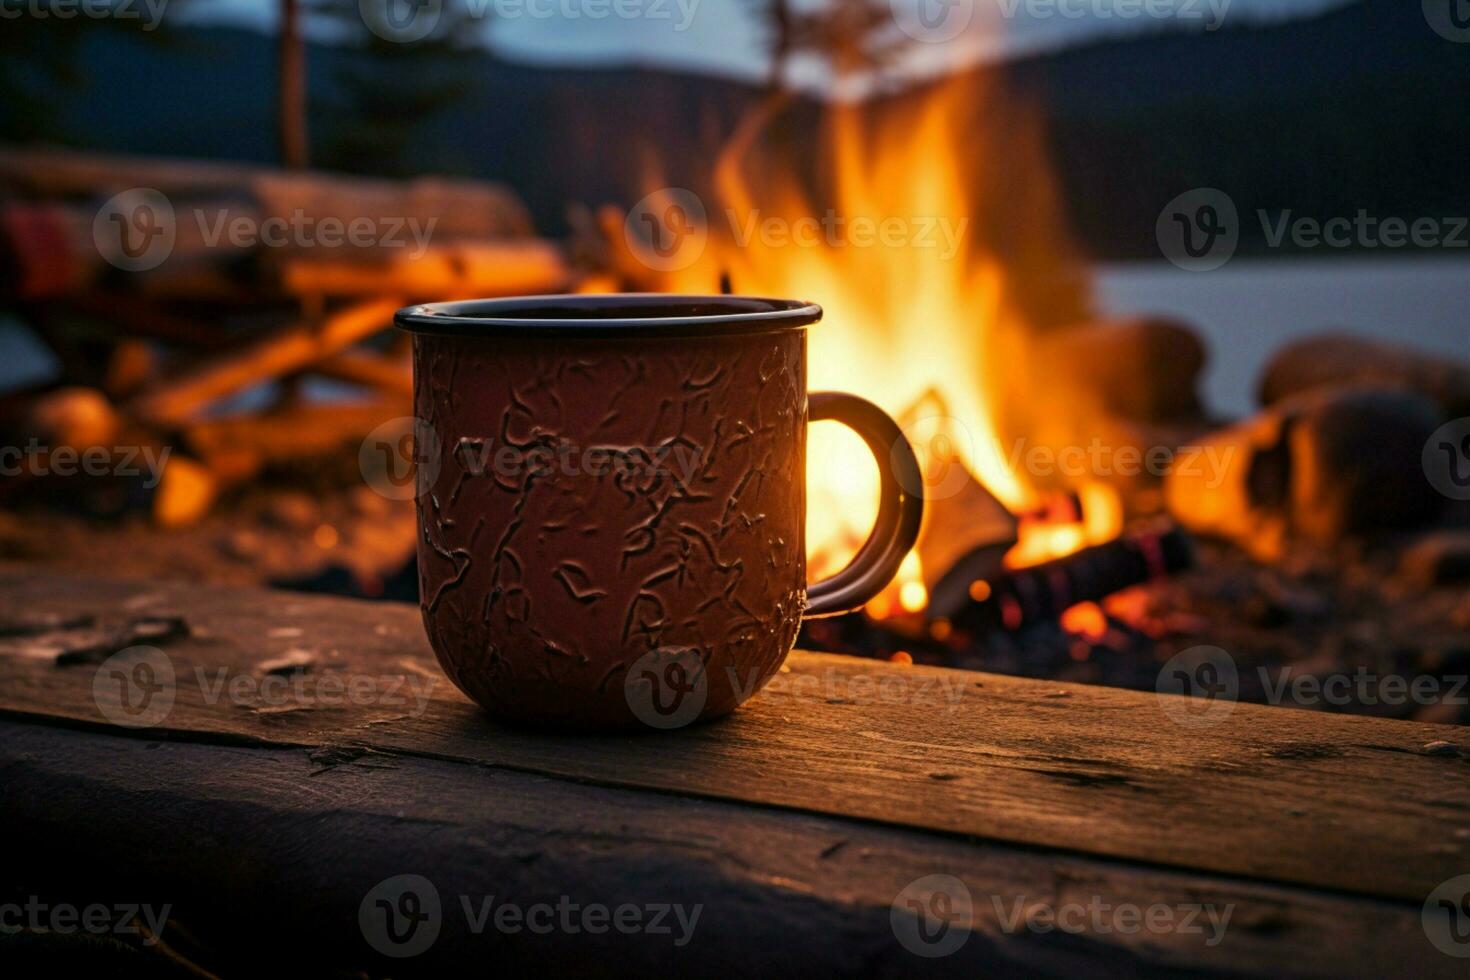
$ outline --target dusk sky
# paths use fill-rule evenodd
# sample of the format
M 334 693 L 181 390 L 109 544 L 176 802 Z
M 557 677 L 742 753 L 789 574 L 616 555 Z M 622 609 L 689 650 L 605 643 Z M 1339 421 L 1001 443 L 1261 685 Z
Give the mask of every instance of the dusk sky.
M 510 58 L 549 64 L 647 64 L 753 78 L 765 73 L 758 24 L 747 0 L 615 0 L 648 14 L 639 17 L 589 16 L 588 0 L 467 0 L 469 9 L 483 14 L 484 34 L 491 47 Z M 1342 4 L 1346 0 L 890 0 L 901 23 L 920 24 L 916 17 L 922 3 L 929 23 L 946 25 L 924 38 L 931 43 L 916 45 L 916 71 L 944 67 L 1001 54 L 1068 44 L 1090 37 L 1165 29 L 1175 24 L 1189 26 L 1302 16 Z M 274 22 L 276 5 L 250 0 L 193 0 L 184 10 L 189 19 L 230 21 L 268 29 Z M 967 26 L 952 39 L 937 40 L 961 22 Z

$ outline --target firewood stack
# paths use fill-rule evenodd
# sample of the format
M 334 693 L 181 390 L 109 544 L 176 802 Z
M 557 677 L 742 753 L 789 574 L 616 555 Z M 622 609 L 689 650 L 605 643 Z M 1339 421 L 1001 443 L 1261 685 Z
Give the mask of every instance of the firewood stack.
M 381 421 L 410 413 L 411 375 L 405 345 L 387 332 L 394 309 L 413 302 L 568 290 L 574 283 L 574 271 L 560 244 L 534 236 L 529 212 L 510 190 L 491 183 L 433 178 L 398 182 L 225 163 L 132 158 L 0 148 L 0 313 L 10 310 L 37 334 L 60 364 L 60 378 L 0 400 L 0 421 L 11 445 L 39 445 L 42 452 L 172 448 L 162 481 L 141 498 L 162 525 L 188 523 L 205 514 L 220 491 L 261 472 L 358 442 Z M 168 223 L 170 246 L 160 260 L 141 269 L 116 255 L 120 231 L 108 225 L 135 216 L 139 201 L 162 201 L 169 216 L 150 209 L 140 233 Z M 355 397 L 313 402 L 307 378 L 347 385 Z M 89 507 L 87 480 L 65 480 L 61 494 Z M 37 481 L 23 476 L 0 491 L 13 496 Z

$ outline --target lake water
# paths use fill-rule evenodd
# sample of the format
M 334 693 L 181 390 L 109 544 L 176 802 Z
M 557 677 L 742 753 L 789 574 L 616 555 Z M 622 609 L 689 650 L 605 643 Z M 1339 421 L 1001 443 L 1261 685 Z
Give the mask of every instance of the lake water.
M 1100 310 L 1111 316 L 1150 313 L 1172 315 L 1199 329 L 1211 352 L 1202 389 L 1208 407 L 1223 415 L 1244 415 L 1252 409 L 1261 368 L 1272 353 L 1287 341 L 1323 330 L 1344 329 L 1470 360 L 1470 258 L 1353 258 L 1321 260 L 1232 260 L 1227 266 L 1207 273 L 1190 273 L 1166 263 L 1105 264 L 1098 268 L 1096 280 Z

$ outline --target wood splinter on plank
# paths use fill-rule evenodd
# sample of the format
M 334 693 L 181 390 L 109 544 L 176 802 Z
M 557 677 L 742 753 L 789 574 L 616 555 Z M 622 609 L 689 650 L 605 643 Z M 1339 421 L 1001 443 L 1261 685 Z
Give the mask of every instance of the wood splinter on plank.
M 316 656 L 310 651 L 298 649 L 288 650 L 283 656 L 262 661 L 257 665 L 260 672 L 267 675 L 282 676 L 308 673 L 315 667 Z
M 42 613 L 9 616 L 0 622 L 0 653 L 40 660 L 50 660 L 58 667 L 100 663 L 115 653 L 136 645 L 165 645 L 190 635 L 189 626 L 182 616 L 154 615 L 135 616 L 113 625 L 99 624 L 97 617 L 90 614 L 71 615 Z

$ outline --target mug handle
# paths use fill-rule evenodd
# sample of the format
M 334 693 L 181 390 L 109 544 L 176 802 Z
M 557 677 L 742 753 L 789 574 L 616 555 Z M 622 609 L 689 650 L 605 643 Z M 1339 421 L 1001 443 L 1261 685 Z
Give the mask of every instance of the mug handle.
M 841 422 L 859 435 L 876 457 L 880 478 L 880 504 L 873 532 L 849 564 L 830 578 L 808 585 L 805 618 L 832 616 L 858 609 L 890 583 L 917 540 L 923 515 L 922 478 L 913 449 L 895 422 L 880 407 L 855 395 L 839 392 L 814 392 L 809 395 L 809 421 L 831 420 Z

